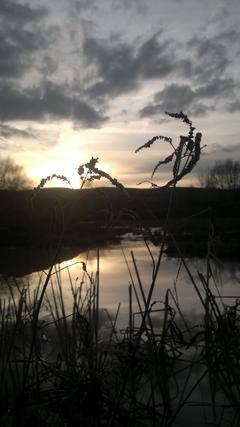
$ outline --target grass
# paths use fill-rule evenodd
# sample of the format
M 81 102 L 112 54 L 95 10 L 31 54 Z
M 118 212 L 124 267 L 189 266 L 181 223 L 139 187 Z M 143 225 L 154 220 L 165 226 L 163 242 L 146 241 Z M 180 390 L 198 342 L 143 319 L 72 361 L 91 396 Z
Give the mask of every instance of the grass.
M 129 426 L 160 426 L 165 427 L 186 425 L 191 417 L 195 425 L 238 426 L 240 414 L 240 387 L 239 342 L 240 301 L 236 299 L 231 305 L 221 296 L 212 266 L 214 243 L 209 234 L 205 260 L 206 270 L 194 277 L 173 232 L 169 227 L 169 218 L 177 182 L 195 166 L 201 153 L 200 133 L 194 138 L 194 129 L 191 122 L 183 113 L 174 116 L 189 125 L 188 137 L 181 137 L 177 148 L 170 140 L 163 137 L 155 137 L 139 149 L 148 148 L 158 139 L 171 144 L 173 154 L 163 161 L 158 161 L 151 178 L 163 162 L 173 161 L 173 176 L 166 185 L 172 187 L 164 227 L 156 256 L 150 239 L 144 240 L 151 267 L 147 293 L 135 254 L 131 251 L 131 264 L 123 253 L 129 273 L 129 296 L 128 321 L 123 331 L 117 329 L 120 304 L 114 316 L 99 307 L 99 295 L 101 291 L 99 250 L 97 254 L 97 267 L 95 273 L 89 272 L 87 262 L 79 262 L 80 273 L 79 280 L 73 281 L 71 270 L 67 269 L 71 298 L 71 310 L 67 311 L 63 290 L 62 271 L 56 264 L 58 249 L 47 273 L 40 274 L 38 286 L 33 292 L 28 285 L 20 287 L 15 279 L 14 286 L 6 279 L 5 284 L 9 290 L 9 299 L 0 300 L 0 422 L 1 426 Z M 176 287 L 174 294 L 169 288 L 161 302 L 152 299 L 157 286 L 157 278 L 161 283 L 161 266 L 167 237 L 171 240 L 191 284 L 195 290 L 198 302 L 202 309 L 202 323 L 192 324 L 182 310 Z M 106 178 L 129 198 L 128 193 L 117 180 L 97 168 L 97 158 L 78 168 L 84 184 L 88 180 Z
M 198 405 L 199 413 L 206 412 L 209 420 L 219 426 L 231 418 L 233 425 L 239 425 L 237 420 L 239 409 L 239 301 L 230 306 L 213 291 L 212 277 L 207 280 L 207 276 L 200 273 L 198 282 L 192 277 L 185 259 L 183 265 L 191 279 L 203 308 L 203 324 L 190 324 L 174 294 L 168 289 L 163 302 L 153 302 L 146 310 L 147 302 L 133 253 L 132 277 L 129 292 L 129 322 L 121 333 L 117 331 L 117 314 L 113 317 L 98 308 L 98 272 L 94 275 L 88 273 L 85 265 L 80 265 L 82 276 L 78 282 L 73 282 L 69 270 L 69 279 L 72 296 L 72 310 L 66 313 L 62 285 L 61 271 L 56 266 L 52 271 L 42 305 L 42 314 L 36 323 L 40 296 L 45 284 L 44 276 L 39 279 L 39 286 L 32 295 L 29 287 L 18 289 L 18 294 L 1 305 L 1 425 L 66 425 L 178 425 L 188 410 Z M 200 394 L 201 387 L 208 391 L 202 401 Z M 138 313 L 133 311 L 135 300 L 138 305 Z M 156 323 L 156 314 L 161 321 Z

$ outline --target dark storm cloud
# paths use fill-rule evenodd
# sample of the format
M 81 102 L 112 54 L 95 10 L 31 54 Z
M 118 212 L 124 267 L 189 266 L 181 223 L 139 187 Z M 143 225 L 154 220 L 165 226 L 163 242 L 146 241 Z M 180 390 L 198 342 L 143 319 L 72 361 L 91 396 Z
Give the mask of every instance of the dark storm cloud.
M 240 39 L 240 32 L 234 28 L 222 32 L 212 37 L 196 36 L 190 39 L 186 46 L 194 56 L 191 69 L 191 77 L 200 82 L 204 82 L 208 79 L 216 78 L 220 78 L 234 63 L 235 56 L 234 51 L 238 47 Z
M 37 137 L 33 130 L 29 129 L 24 129 L 24 130 L 14 127 L 10 126 L 6 124 L 0 123 L 0 137 L 7 139 L 9 139 L 13 137 L 30 138 L 37 138 Z
M 12 45 L 9 41 L 5 39 L 5 34 L 0 30 L 0 77 L 14 77 L 12 78 L 20 77 L 25 71 L 27 66 L 26 62 L 20 61 L 19 50 L 17 46 Z
M 78 126 L 97 128 L 107 119 L 92 107 L 88 102 L 77 97 L 71 84 L 50 83 L 47 78 L 54 73 L 56 75 L 60 66 L 59 60 L 52 56 L 53 52 L 51 48 L 58 40 L 59 28 L 51 25 L 48 11 L 42 7 L 34 8 L 27 4 L 23 4 L 3 0 L 0 4 L 0 92 L 1 99 L 0 116 L 2 121 L 9 122 L 16 120 L 32 121 L 52 119 L 56 120 L 69 119 L 76 122 Z M 33 75 L 38 76 L 34 84 Z M 2 128 L 2 132 L 7 132 L 7 128 Z M 80 2 L 83 7 L 85 2 Z
M 47 32 L 42 23 L 42 19 L 47 16 L 47 12 L 45 8 L 32 8 L 26 4 L 20 4 L 9 1 L 2 0 L 0 3 L 0 78 L 18 78 L 24 75 L 29 69 L 35 65 L 36 58 L 43 49 L 48 49 L 54 38 L 54 29 L 49 27 Z
M 116 10 L 124 9 L 124 10 L 128 9 L 133 8 L 140 13 L 145 13 L 147 10 L 147 2 L 144 0 L 111 0 L 109 2 L 113 9 Z M 72 3 L 75 8 L 75 10 L 79 13 L 86 10 L 95 8 L 95 9 L 100 6 L 98 0 L 73 0 Z M 108 6 L 109 8 L 109 3 Z
M 51 83 L 45 83 L 44 87 L 40 88 L 36 87 L 28 88 L 23 90 L 19 87 L 11 85 L 2 85 L 0 88 L 0 96 L 1 100 L 0 111 L 0 116 L 1 120 L 6 121 L 22 120 L 24 121 L 31 120 L 29 121 L 53 119 L 55 120 L 64 119 L 70 119 L 85 127 L 99 127 L 107 118 L 98 113 L 94 108 L 89 105 L 84 101 L 74 98 L 71 94 L 70 88 L 65 84 L 65 87 Z
M 240 39 L 240 32 L 235 28 L 230 28 L 211 37 L 206 37 L 194 36 L 187 44 L 187 48 L 190 49 L 188 57 L 179 60 L 176 64 L 176 69 L 175 80 L 179 77 L 184 77 L 188 81 L 184 84 L 175 82 L 165 86 L 163 90 L 159 92 L 155 95 L 154 102 L 144 107 L 139 114 L 143 117 L 154 116 L 167 110 L 172 111 L 183 110 L 194 115 L 203 115 L 210 111 L 219 108 L 229 112 L 233 112 L 240 111 L 239 88 L 240 90 L 239 81 L 234 78 L 232 73 L 235 63 L 239 58 L 237 55 L 238 44 Z M 192 58 L 191 54 L 195 55 Z
M 226 48 L 220 44 L 214 44 L 208 40 L 201 40 L 197 38 L 191 41 L 190 47 L 194 48 L 196 55 L 196 61 L 194 65 L 192 70 L 194 78 L 202 82 L 205 81 L 213 76 L 220 76 L 224 73 L 231 62 L 228 57 Z
M 119 8 L 127 9 L 134 8 L 137 12 L 141 14 L 145 14 L 147 12 L 148 8 L 147 2 L 143 0 L 120 0 L 122 1 L 116 0 L 112 0 L 113 9 L 114 8 L 116 8 L 121 9 Z
M 19 25 L 29 23 L 29 21 L 34 21 L 34 22 L 38 21 L 42 18 L 47 15 L 47 9 L 43 7 L 33 8 L 27 3 L 21 4 L 14 2 L 10 0 L 1 0 L 0 5 L 0 16 L 8 21 L 8 23 L 14 22 L 15 24 L 17 21 Z
M 96 78 L 97 82 L 88 88 L 87 93 L 92 97 L 116 95 L 129 91 L 137 87 L 138 83 L 136 78 L 137 72 L 134 60 L 134 54 L 132 46 L 124 44 L 120 44 L 116 46 L 107 46 L 105 41 L 94 39 L 87 39 L 84 44 L 84 53 L 87 57 L 89 65 L 95 64 L 97 72 Z
M 221 43 L 227 47 L 230 48 L 232 43 L 233 45 L 234 43 L 238 44 L 240 39 L 240 31 L 235 27 L 231 27 L 233 28 L 229 28 L 219 33 L 211 38 L 212 43 Z
M 1 141 L 0 146 L 0 150 L 6 150 L 23 151 L 28 150 L 30 147 L 32 151 L 34 149 L 39 149 L 43 150 L 55 146 L 58 142 L 59 136 L 58 132 L 54 131 L 50 131 L 34 129 L 28 127 L 24 129 L 20 129 L 16 127 L 3 123 L 0 123 L 0 139 Z M 32 144 L 33 139 L 37 141 L 37 144 Z
M 114 41 L 110 43 L 103 39 L 87 38 L 84 44 L 84 52 L 90 65 L 95 67 L 95 82 L 89 85 L 86 91 L 87 95 L 94 99 L 109 100 L 124 93 L 139 89 L 149 79 L 162 80 L 172 78 L 173 82 L 165 87 L 155 98 L 154 102 L 141 110 L 141 116 L 153 116 L 166 110 L 187 110 L 194 115 L 203 115 L 212 110 L 216 110 L 216 102 L 221 105 L 221 99 L 230 101 L 223 107 L 227 111 L 238 111 L 238 94 L 239 85 L 228 72 L 234 64 L 234 56 L 230 47 L 237 48 L 240 34 L 236 28 L 231 28 L 211 37 L 194 36 L 186 45 L 188 51 L 183 58 L 177 48 L 177 42 L 170 39 L 166 41 L 163 36 L 163 31 L 159 31 L 135 49 L 133 45 Z M 187 80 L 186 84 L 178 83 L 180 77 Z
M 173 71 L 175 67 L 175 57 L 174 53 L 171 48 L 171 42 L 166 40 L 159 42 L 159 36 L 163 34 L 160 30 L 159 32 L 155 34 L 140 47 L 136 57 L 136 62 L 141 76 L 145 78 L 162 78 L 169 75 Z
M 183 111 L 192 115 L 200 115 L 206 113 L 208 107 L 197 100 L 197 96 L 195 91 L 191 89 L 190 85 L 181 85 L 173 83 L 174 84 L 167 85 L 162 91 L 158 92 L 155 96 L 155 103 L 145 106 L 140 112 L 140 117 L 151 117 L 162 114 L 166 111 L 174 112 L 177 111 Z
M 17 78 L 22 76 L 34 66 L 33 56 L 42 49 L 46 48 L 49 44 L 49 33 L 47 39 L 45 34 L 40 32 L 36 33 L 32 30 L 23 30 L 19 31 L 19 29 L 6 29 L 4 30 L 0 30 L 0 78 Z
M 212 18 L 211 21 L 214 23 L 219 23 L 221 22 L 229 16 L 229 11 L 224 6 L 220 6 L 217 10 L 215 14 Z
M 200 86 L 196 91 L 196 95 L 201 98 L 203 97 L 206 98 L 214 98 L 212 97 L 226 98 L 233 97 L 234 95 L 235 90 L 238 86 L 238 85 L 237 81 L 236 83 L 233 78 L 229 78 L 223 79 L 217 78 L 204 85 Z
M 13 0 L 0 0 L 0 94 L 1 98 L 0 119 L 7 122 L 17 120 L 31 121 L 52 119 L 57 120 L 71 120 L 77 125 L 85 127 L 99 127 L 107 120 L 103 108 L 111 107 L 113 98 L 142 88 L 147 81 L 171 81 L 155 97 L 152 103 L 141 109 L 141 116 L 154 116 L 166 110 L 183 110 L 196 115 L 200 115 L 217 108 L 221 98 L 227 99 L 225 109 L 232 112 L 240 109 L 236 82 L 226 74 L 233 64 L 231 47 L 238 46 L 239 32 L 235 27 L 210 37 L 196 35 L 184 46 L 167 36 L 167 32 L 161 30 L 144 40 L 139 38 L 135 43 L 126 35 L 124 43 L 117 35 L 104 39 L 89 36 L 93 32 L 84 30 L 82 12 L 101 11 L 98 0 L 71 0 L 70 7 L 71 22 L 66 29 L 67 34 L 62 32 L 63 28 L 51 26 L 53 8 L 34 7 L 27 3 L 14 2 Z M 121 8 L 142 7 L 147 3 L 143 0 L 123 0 Z M 118 3 L 117 0 L 103 1 L 102 9 Z M 73 79 L 73 68 L 76 72 Z M 51 78 L 55 83 L 50 83 Z
M 120 95 L 131 91 L 139 87 L 140 83 L 144 80 L 153 79 L 158 79 L 166 77 L 174 70 L 175 64 L 175 57 L 173 52 L 171 52 L 171 42 L 161 41 L 159 39 L 162 33 L 159 31 L 146 41 L 139 47 L 135 49 L 133 45 L 124 43 L 114 44 L 107 43 L 107 41 L 93 38 L 85 40 L 84 47 L 84 52 L 90 65 L 94 64 L 96 68 L 96 82 L 88 88 L 87 93 L 92 97 L 110 97 Z
M 237 99 L 231 102 L 227 105 L 228 111 L 232 113 L 240 111 L 240 99 Z
M 188 84 L 181 84 L 173 83 L 165 86 L 163 90 L 156 93 L 154 97 L 154 102 L 144 107 L 140 112 L 140 117 L 152 117 L 165 112 L 163 111 L 184 111 L 194 116 L 204 115 L 209 111 L 215 110 L 219 104 L 224 104 L 222 108 L 230 112 L 235 108 L 235 111 L 240 110 L 240 102 L 236 101 L 234 105 L 230 100 L 236 98 L 236 91 L 239 86 L 240 85 L 231 78 L 226 79 L 215 79 L 204 85 L 199 86 L 194 89 Z M 227 103 L 227 99 L 230 101 Z

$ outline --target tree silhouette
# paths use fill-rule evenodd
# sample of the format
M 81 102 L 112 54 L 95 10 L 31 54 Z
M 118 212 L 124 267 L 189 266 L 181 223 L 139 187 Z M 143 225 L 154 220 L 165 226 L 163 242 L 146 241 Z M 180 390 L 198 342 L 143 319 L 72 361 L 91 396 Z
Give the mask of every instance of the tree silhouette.
M 235 161 L 231 159 L 227 159 L 224 161 L 216 161 L 213 167 L 199 173 L 199 181 L 202 187 L 209 188 L 229 189 L 233 189 L 240 188 L 240 161 Z
M 24 170 L 23 166 L 17 164 L 9 157 L 4 158 L 0 158 L 0 189 L 9 190 L 18 190 L 31 188 L 32 184 L 31 180 L 29 178 Z

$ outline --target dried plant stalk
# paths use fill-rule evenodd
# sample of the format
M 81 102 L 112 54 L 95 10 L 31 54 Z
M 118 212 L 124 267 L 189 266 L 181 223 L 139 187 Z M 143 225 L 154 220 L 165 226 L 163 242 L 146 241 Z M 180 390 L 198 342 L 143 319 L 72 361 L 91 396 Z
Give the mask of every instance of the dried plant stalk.
M 125 189 L 123 185 L 115 178 L 111 177 L 111 175 L 97 168 L 96 165 L 98 161 L 98 158 L 96 158 L 92 157 L 90 161 L 85 164 L 79 166 L 78 171 L 79 176 L 82 181 L 82 188 L 86 181 L 100 180 L 102 178 L 106 178 L 113 185 L 120 189 L 121 191 L 125 191 Z
M 193 127 L 192 122 L 187 115 L 182 112 L 178 113 L 172 113 L 166 112 L 167 115 L 174 118 L 182 120 L 189 127 L 189 131 L 187 136 L 180 136 L 180 140 L 177 147 L 174 146 L 170 137 L 162 136 L 156 136 L 135 150 L 135 154 L 144 148 L 150 148 L 153 143 L 157 140 L 163 140 L 171 145 L 173 149 L 172 153 L 163 160 L 158 161 L 158 162 L 154 168 L 150 180 L 139 183 L 148 182 L 154 187 L 159 187 L 156 183 L 152 182 L 152 180 L 156 172 L 161 165 L 169 163 L 173 161 L 172 174 L 173 172 L 173 178 L 166 183 L 163 187 L 167 187 L 174 186 L 186 175 L 191 172 L 199 160 L 200 158 L 201 151 L 205 146 L 201 147 L 201 142 L 202 134 L 198 133 L 194 136 L 195 127 Z

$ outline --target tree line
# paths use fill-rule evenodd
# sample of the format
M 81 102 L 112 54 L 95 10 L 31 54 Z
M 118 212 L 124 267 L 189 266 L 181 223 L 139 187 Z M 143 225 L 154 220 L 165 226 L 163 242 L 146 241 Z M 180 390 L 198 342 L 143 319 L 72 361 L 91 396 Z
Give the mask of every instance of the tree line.
M 198 179 L 200 186 L 204 188 L 233 189 L 240 188 L 240 162 L 232 159 L 227 159 L 223 161 L 217 160 L 213 166 L 199 172 Z M 0 189 L 9 190 L 19 190 L 32 188 L 33 184 L 31 180 L 27 175 L 23 167 L 14 162 L 13 158 L 8 157 L 4 158 L 0 158 Z
M 223 161 L 217 160 L 213 166 L 200 172 L 198 177 L 199 181 L 201 187 L 206 188 L 231 189 L 235 189 L 240 188 L 240 162 L 236 160 L 228 159 Z
M 32 181 L 27 175 L 23 167 L 23 166 L 16 164 L 13 159 L 9 157 L 0 159 L 0 189 L 5 190 L 19 190 L 32 188 Z

